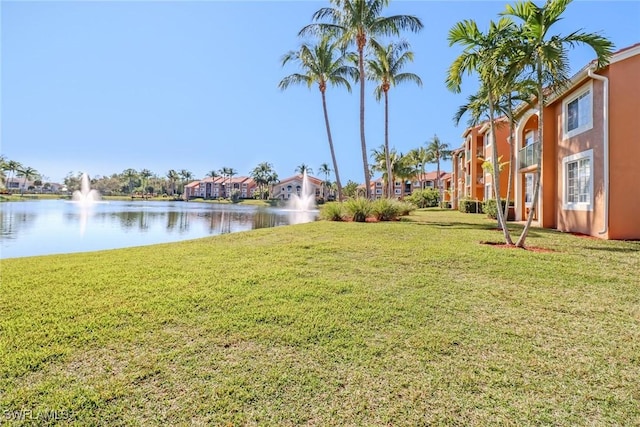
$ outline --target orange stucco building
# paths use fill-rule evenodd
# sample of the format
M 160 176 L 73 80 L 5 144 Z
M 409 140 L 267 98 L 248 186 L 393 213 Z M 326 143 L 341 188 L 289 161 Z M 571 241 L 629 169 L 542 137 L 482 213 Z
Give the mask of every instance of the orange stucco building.
M 463 134 L 463 143 L 460 148 L 452 152 L 452 172 L 450 192 L 451 196 L 452 208 L 457 209 L 459 200 L 467 199 L 483 201 L 494 197 L 493 178 L 490 172 L 484 170 L 482 166 L 485 161 L 492 159 L 493 151 L 493 140 L 489 123 L 485 122 L 476 126 L 467 128 Z M 495 140 L 498 150 L 499 161 L 505 164 L 504 172 L 500 174 L 500 193 L 502 198 L 512 199 L 513 188 L 507 197 L 508 182 L 509 152 L 510 146 L 508 142 L 509 127 L 505 119 L 497 119 Z
M 550 98 L 542 113 L 544 129 L 542 139 L 537 136 L 538 114 L 535 108 L 527 107 L 520 111 L 516 130 L 517 166 L 515 193 L 515 220 L 525 220 L 532 203 L 537 156 L 541 155 L 541 184 L 534 224 L 538 226 L 594 236 L 606 239 L 640 239 L 640 169 L 637 164 L 640 157 L 640 140 L 637 129 L 637 122 L 640 118 L 640 43 L 614 53 L 608 66 L 596 71 L 594 62 L 587 65 L 573 77 L 568 87 Z

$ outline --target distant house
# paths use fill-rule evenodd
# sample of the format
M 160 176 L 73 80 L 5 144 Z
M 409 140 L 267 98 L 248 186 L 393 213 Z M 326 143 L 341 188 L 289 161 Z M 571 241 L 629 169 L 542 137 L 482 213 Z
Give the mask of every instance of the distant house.
M 186 200 L 188 200 L 192 198 L 197 198 L 204 197 L 201 195 L 200 188 L 200 181 L 193 181 L 193 182 L 186 184 L 184 188 L 184 196 Z
M 437 188 L 437 172 L 434 171 L 423 174 L 420 173 L 410 179 L 404 180 L 395 180 L 393 188 L 394 193 L 392 197 L 400 199 L 412 194 L 414 191 L 429 188 Z M 370 189 L 371 198 L 378 199 L 385 197 L 385 182 L 380 178 L 371 180 Z M 443 188 L 445 183 L 444 179 L 448 174 L 445 172 L 441 171 L 440 175 Z M 364 192 L 364 185 L 359 188 Z
M 34 186 L 34 181 L 30 181 L 28 180 L 25 182 L 24 178 L 16 177 L 6 178 L 5 185 L 6 189 L 11 191 L 26 191 L 30 187 Z
M 280 200 L 289 200 L 292 195 L 302 195 L 303 181 L 303 175 L 295 175 L 282 180 L 279 182 L 271 186 L 271 197 Z M 328 190 L 321 179 L 310 176 L 308 176 L 309 193 L 314 194 L 316 198 L 322 198 L 324 195 L 328 195 Z
M 185 198 L 189 199 L 194 198 L 215 199 L 232 197 L 233 194 L 237 194 L 239 198 L 244 199 L 253 198 L 255 194 L 258 190 L 257 185 L 252 178 L 244 176 L 239 176 L 230 178 L 224 177 L 220 177 L 212 178 L 208 177 L 202 180 L 197 180 L 190 183 L 185 186 Z

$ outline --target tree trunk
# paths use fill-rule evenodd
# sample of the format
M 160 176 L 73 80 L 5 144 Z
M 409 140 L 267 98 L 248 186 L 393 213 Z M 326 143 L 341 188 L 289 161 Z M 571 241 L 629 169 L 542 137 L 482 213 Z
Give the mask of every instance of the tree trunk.
M 330 127 L 328 115 L 327 108 L 326 104 L 325 91 L 321 90 L 323 109 L 328 140 L 330 149 L 330 153 L 332 158 L 333 166 L 336 177 L 336 181 L 338 196 L 338 201 L 342 201 L 342 188 L 340 179 L 339 174 L 337 160 L 335 154 Z M 324 192 L 324 185 L 323 187 L 323 194 Z
M 542 144 L 543 138 L 542 129 L 543 131 L 543 110 L 544 106 L 542 72 L 542 65 L 538 54 L 537 65 L 538 105 L 538 148 L 539 152 L 536 171 L 534 177 L 534 192 L 531 210 L 529 212 L 525 226 L 516 244 L 517 247 L 523 248 L 537 207 L 539 195 L 541 175 L 541 170 L 543 150 Z
M 370 178 L 365 135 L 365 81 L 364 58 L 364 43 L 361 47 L 359 42 L 358 51 L 359 57 L 360 103 L 360 134 L 362 154 L 365 183 L 365 196 L 368 200 L 370 197 Z
M 389 142 L 389 138 L 388 125 L 389 121 L 388 116 L 388 91 L 384 91 L 385 107 L 385 160 L 387 172 L 388 180 L 387 191 L 388 189 L 388 198 L 391 198 L 393 194 L 394 182 L 395 180 L 391 168 L 391 164 Z
M 498 151 L 496 137 L 496 129 L 494 115 L 494 103 L 491 89 L 489 89 L 488 99 L 489 101 L 489 113 L 492 143 L 493 183 L 493 187 L 495 194 L 496 208 L 499 226 L 501 227 L 506 244 L 513 245 L 513 242 L 511 238 L 510 233 L 507 227 L 506 220 L 503 214 L 500 191 L 500 185 L 499 166 Z
M 511 99 L 510 96 L 508 100 L 509 104 L 509 118 L 508 116 L 509 124 L 509 166 L 508 171 L 507 196 L 507 200 L 505 204 L 504 213 L 505 223 L 508 219 L 509 205 L 510 200 L 509 197 L 511 193 L 513 176 L 513 167 L 515 159 L 515 155 L 514 146 L 515 143 L 514 138 L 514 133 L 513 112 L 511 108 Z
M 436 160 L 437 160 L 437 170 L 436 185 L 438 189 L 439 199 L 439 207 L 442 208 L 443 204 L 442 205 L 443 199 L 442 201 L 443 197 L 442 190 L 440 182 L 440 159 L 439 152 L 438 152 Z

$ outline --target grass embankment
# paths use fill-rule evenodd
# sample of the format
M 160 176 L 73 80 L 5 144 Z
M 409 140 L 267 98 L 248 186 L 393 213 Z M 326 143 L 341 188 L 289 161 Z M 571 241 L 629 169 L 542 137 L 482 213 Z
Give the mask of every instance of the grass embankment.
M 0 408 L 4 411 L 28 411 L 29 416 L 52 414 L 82 425 L 162 424 L 357 425 L 638 425 L 640 421 L 640 286 L 640 244 L 636 242 L 608 242 L 534 229 L 528 242 L 551 252 L 533 252 L 478 244 L 501 239 L 492 221 L 456 212 L 416 212 L 410 221 L 371 224 L 323 222 L 226 235 L 187 242 L 93 253 L 3 260 L 0 300 Z

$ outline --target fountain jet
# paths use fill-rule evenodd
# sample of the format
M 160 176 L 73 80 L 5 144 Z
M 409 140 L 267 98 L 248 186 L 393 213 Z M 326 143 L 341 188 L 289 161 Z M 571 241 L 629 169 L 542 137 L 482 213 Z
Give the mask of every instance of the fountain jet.
M 74 191 L 72 197 L 72 201 L 84 204 L 90 204 L 101 201 L 100 193 L 96 190 L 90 188 L 90 183 L 89 176 L 84 172 L 81 177 L 81 189 Z
M 303 173 L 302 183 L 302 187 L 299 195 L 297 194 L 293 194 L 288 202 L 288 208 L 292 210 L 299 211 L 310 211 L 316 209 L 315 198 L 315 193 L 311 187 L 309 181 L 306 170 Z

